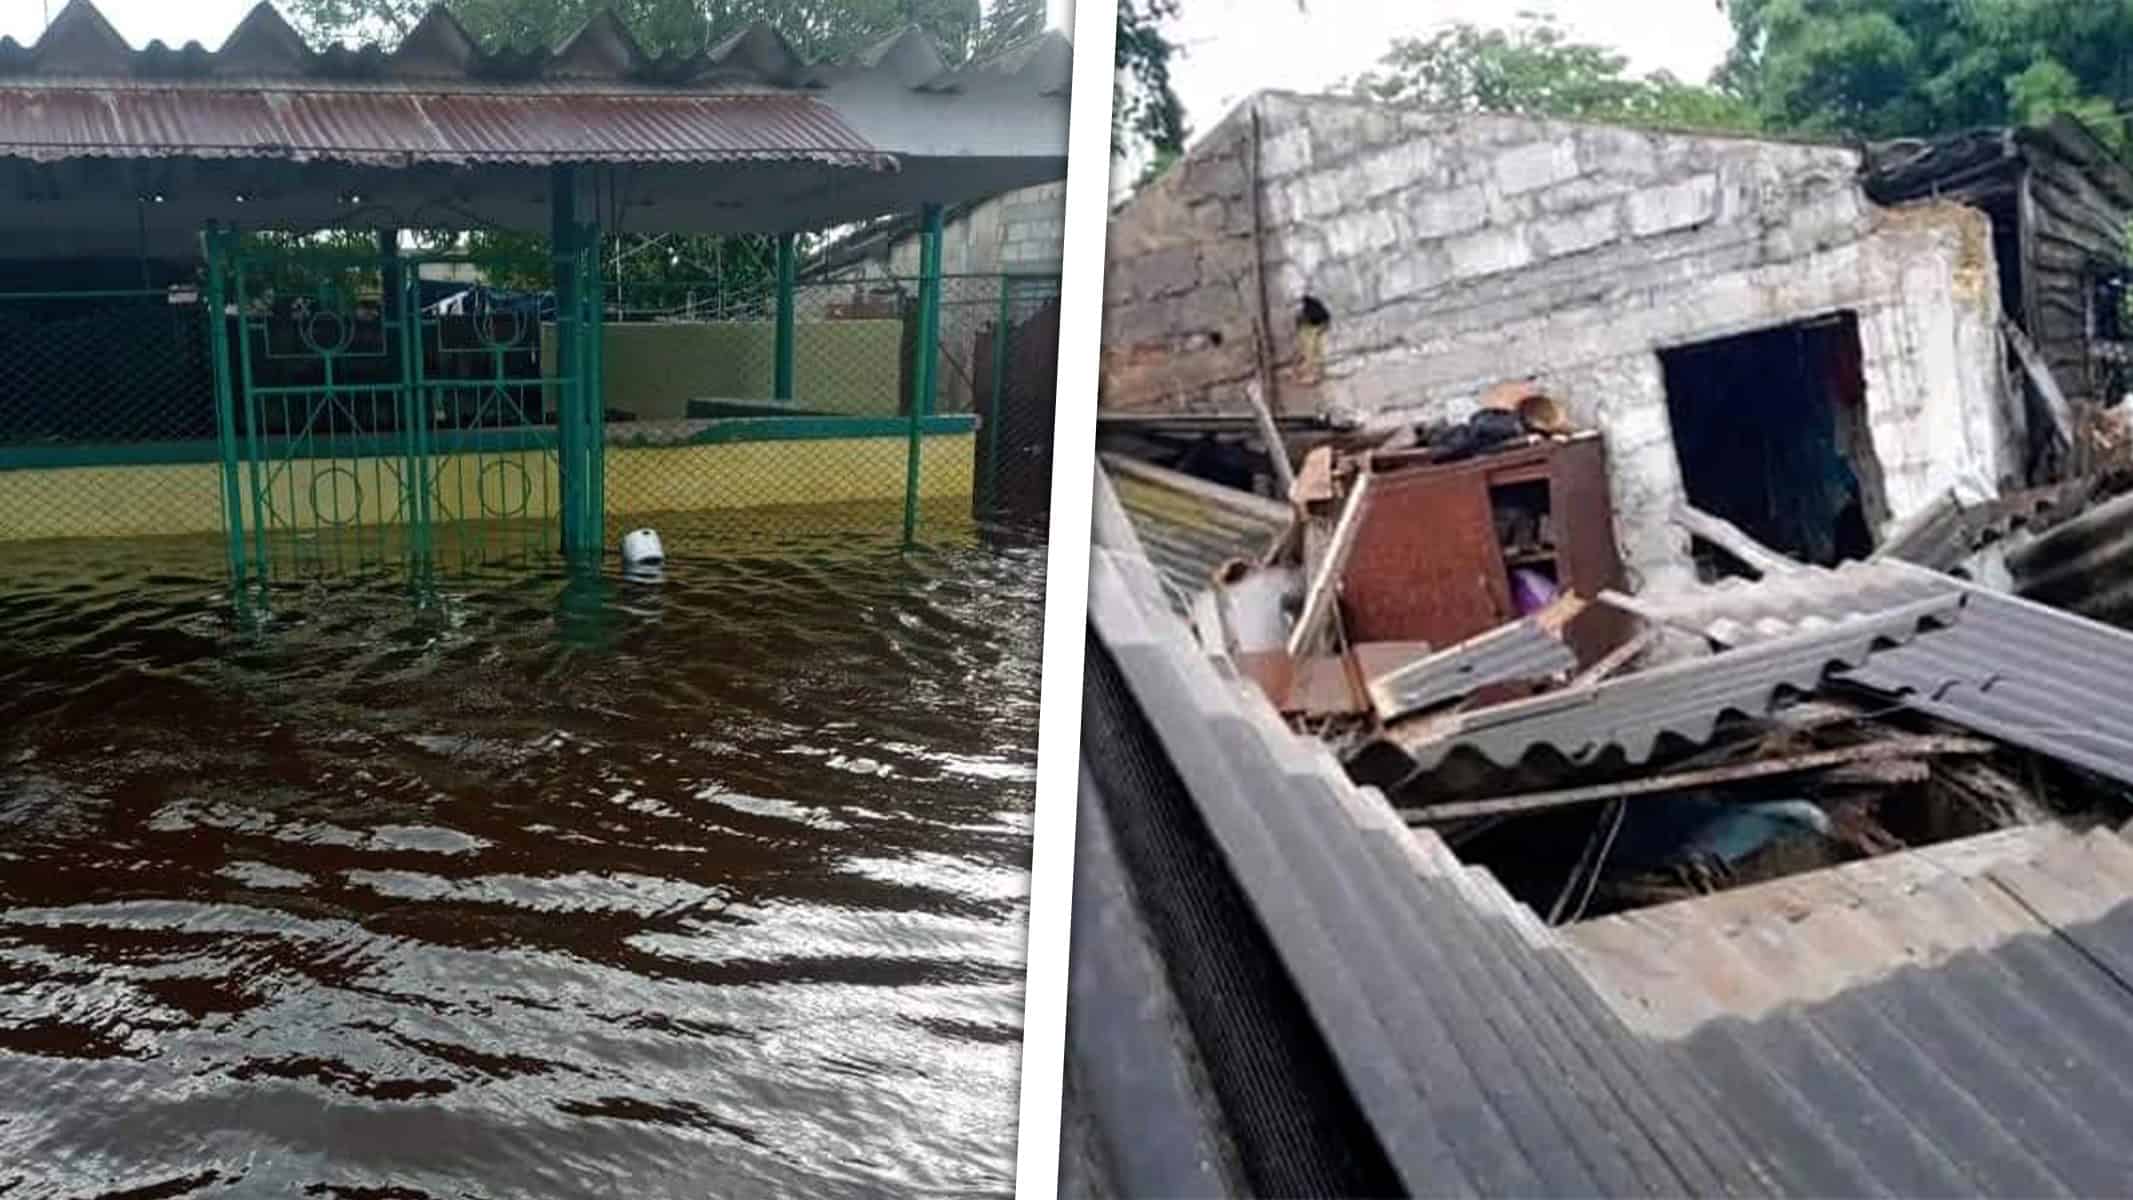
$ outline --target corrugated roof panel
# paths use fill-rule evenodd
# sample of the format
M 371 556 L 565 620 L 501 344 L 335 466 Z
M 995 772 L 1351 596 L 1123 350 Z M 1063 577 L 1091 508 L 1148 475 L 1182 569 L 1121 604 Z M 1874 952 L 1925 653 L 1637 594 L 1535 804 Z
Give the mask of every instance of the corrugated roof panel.
M 1832 670 L 1865 662 L 1873 653 L 1921 635 L 1921 626 L 1951 620 L 1958 608 L 1957 595 L 1935 595 L 1880 613 L 1841 621 L 1821 630 L 1759 642 L 1743 648 L 1612 679 L 1588 689 L 1568 689 L 1465 714 L 1455 723 L 1433 726 L 1431 739 L 1404 745 L 1417 771 L 1433 770 L 1459 751 L 1474 754 L 1501 768 L 1515 767 L 1531 758 L 1550 758 L 1584 766 L 1615 757 L 1629 764 L 1647 762 L 1664 737 L 1695 745 L 1707 744 L 1724 716 L 1765 717 L 1785 691 L 1808 692 L 1820 686 Z
M 1187 599 L 1210 587 L 1216 570 L 1226 561 L 1258 559 L 1287 526 L 1288 510 L 1276 502 L 1140 463 L 1106 460 L 1115 493 L 1139 537 L 1146 555 L 1178 597 Z
M 187 88 L 40 88 L 0 86 L 0 152 L 31 158 L 179 156 L 321 159 L 382 165 L 421 163 L 704 162 L 789 159 L 858 168 L 885 168 L 892 164 L 826 104 L 807 96 L 763 94 L 576 94 L 564 92 L 453 92 L 226 90 Z
M 1491 684 L 1543 680 L 1577 668 L 1575 655 L 1559 636 L 1542 628 L 1538 618 L 1529 617 L 1436 652 L 1371 683 L 1380 718 L 1389 721 L 1471 693 Z

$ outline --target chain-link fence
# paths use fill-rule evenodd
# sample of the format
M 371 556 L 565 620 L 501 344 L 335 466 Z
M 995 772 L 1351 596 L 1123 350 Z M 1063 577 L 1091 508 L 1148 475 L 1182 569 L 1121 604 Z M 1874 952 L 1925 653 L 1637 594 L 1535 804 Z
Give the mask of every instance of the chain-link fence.
M 692 520 L 688 528 L 746 537 L 820 523 L 831 505 L 855 528 L 910 523 L 916 536 L 946 527 L 968 528 L 972 514 L 990 515 L 1002 484 L 1027 477 L 1039 458 L 1048 466 L 1050 388 L 1056 362 L 1056 322 L 1041 350 L 1029 326 L 1057 290 L 1056 280 L 994 276 L 945 277 L 941 281 L 929 387 L 920 351 L 928 334 L 922 282 L 910 277 L 799 283 L 783 320 L 773 290 L 760 285 L 738 289 L 707 281 L 616 284 L 605 321 L 603 376 L 608 438 L 606 494 L 610 538 L 669 512 L 710 513 L 717 521 Z M 1007 455 L 1008 468 L 995 469 L 993 454 Z
M 0 540 L 215 533 L 223 526 L 212 367 L 203 308 L 196 290 L 0 293 L 0 510 Z
M 554 294 L 423 286 L 414 261 L 313 264 L 233 249 L 198 287 L 135 291 L 0 294 L 0 540 L 241 532 L 231 555 L 250 564 L 384 562 L 418 553 L 476 546 L 486 558 L 501 529 L 512 553 L 554 542 L 561 478 L 555 389 L 583 376 L 602 399 L 591 464 L 610 548 L 641 523 L 687 531 L 683 554 L 834 528 L 860 538 L 884 530 L 921 540 L 964 534 L 976 520 L 1042 518 L 1048 487 L 1057 330 L 1056 278 L 946 276 L 931 317 L 918 278 L 800 283 L 781 307 L 774 282 L 605 284 L 559 344 Z

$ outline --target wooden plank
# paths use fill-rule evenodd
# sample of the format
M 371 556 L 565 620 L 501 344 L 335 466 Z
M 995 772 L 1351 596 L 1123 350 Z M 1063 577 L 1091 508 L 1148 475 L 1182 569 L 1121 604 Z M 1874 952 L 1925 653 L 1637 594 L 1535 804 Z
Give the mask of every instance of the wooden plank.
M 2052 373 L 2027 335 L 2010 320 L 2003 316 L 2002 328 L 2031 382 L 2035 386 L 2056 426 L 2056 437 L 2071 445 L 2073 424 L 2070 408 Z
M 1261 437 L 1265 441 L 1270 462 L 1275 472 L 1277 484 L 1282 495 L 1289 496 L 1295 492 L 1296 476 L 1289 459 L 1285 443 L 1275 422 L 1260 381 L 1249 381 L 1245 389 L 1247 398 L 1257 420 Z
M 1765 575 L 1785 573 L 1800 569 L 1800 564 L 1762 545 L 1729 521 L 1682 502 L 1676 504 L 1670 515 L 1672 522 L 1694 535 L 1722 548 L 1748 566 Z
M 1567 685 L 1570 690 L 1594 687 L 1653 644 L 1657 640 L 1659 629 L 1648 626 L 1576 675 Z
M 1354 545 L 1375 475 L 1366 470 L 1358 478 L 1346 501 L 1329 547 L 1307 592 L 1305 606 L 1287 644 L 1291 656 L 1303 656 L 1332 615 L 1340 580 Z
M 1592 786 L 1403 809 L 1399 813 L 1409 824 L 1434 823 L 1507 813 L 1541 811 L 1621 797 L 1685 790 L 1717 784 L 1805 772 L 1852 763 L 1886 759 L 1988 753 L 1997 748 L 1996 743 L 1982 739 L 1948 736 L 1890 738 L 1884 741 L 1681 773 L 1643 777 Z

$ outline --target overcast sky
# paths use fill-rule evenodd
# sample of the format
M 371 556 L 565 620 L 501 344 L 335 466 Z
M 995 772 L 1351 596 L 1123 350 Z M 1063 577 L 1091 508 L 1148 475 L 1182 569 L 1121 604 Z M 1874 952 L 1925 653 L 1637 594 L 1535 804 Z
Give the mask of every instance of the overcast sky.
M 1297 0 L 1182 0 L 1170 36 L 1184 48 L 1173 64 L 1173 80 L 1194 131 L 1208 130 L 1239 101 L 1257 89 L 1320 91 L 1371 68 L 1395 37 L 1426 34 L 1460 20 L 1486 25 L 1508 23 L 1522 10 L 1553 13 L 1579 39 L 1616 48 L 1638 72 L 1666 69 L 1687 81 L 1702 82 L 1719 63 L 1730 45 L 1730 28 L 1714 0 L 1304 0 L 1301 12 Z
M 138 48 L 158 38 L 175 47 L 193 39 L 215 49 L 258 0 L 96 0 L 99 8 L 123 36 Z M 43 28 L 47 12 L 55 14 L 64 6 L 64 0 L 0 0 L 0 36 L 11 36 L 24 43 L 35 40 Z M 1071 8 L 1071 0 L 1047 0 L 1053 25 L 1062 27 Z

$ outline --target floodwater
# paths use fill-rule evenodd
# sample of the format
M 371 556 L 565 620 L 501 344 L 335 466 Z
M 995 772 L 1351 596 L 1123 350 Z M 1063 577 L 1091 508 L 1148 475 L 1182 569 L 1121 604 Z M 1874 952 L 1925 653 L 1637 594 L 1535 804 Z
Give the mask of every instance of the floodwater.
M 0 1196 L 508 1197 L 1004 1192 L 1010 1187 L 1039 671 L 1042 552 L 1032 539 L 913 551 L 846 533 L 745 548 L 662 526 L 671 560 L 656 583 L 508 566 L 450 578 L 419 608 L 401 578 L 373 575 L 281 588 L 261 625 L 240 623 L 222 591 L 220 544 L 203 539 L 7 552 L 0 574 Z

